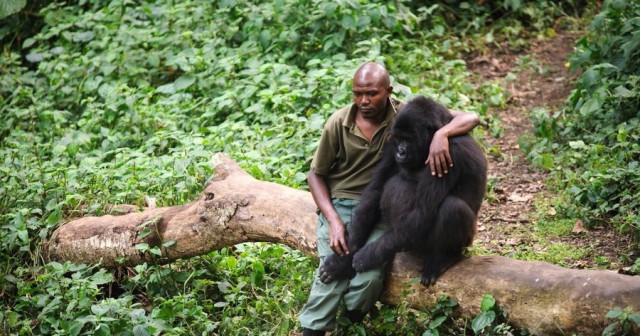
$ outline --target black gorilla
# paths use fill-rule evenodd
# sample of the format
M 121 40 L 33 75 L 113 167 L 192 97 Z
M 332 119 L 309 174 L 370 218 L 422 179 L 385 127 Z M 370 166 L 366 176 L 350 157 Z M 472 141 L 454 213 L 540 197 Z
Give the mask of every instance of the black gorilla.
M 438 276 L 460 259 L 464 248 L 470 245 L 476 232 L 476 218 L 486 190 L 487 162 L 481 149 L 470 135 L 457 136 L 449 139 L 450 153 L 455 166 L 442 177 L 432 176 L 425 163 L 434 133 L 453 118 L 445 108 L 434 101 L 424 97 L 416 97 L 410 101 L 398 113 L 391 129 L 390 136 L 383 150 L 383 158 L 376 168 L 373 178 L 364 191 L 349 230 L 349 255 L 341 256 L 334 254 L 325 259 L 319 275 L 323 282 L 328 283 L 336 279 L 352 278 L 356 271 L 361 272 L 380 266 L 391 260 L 396 252 L 409 251 L 424 259 L 424 266 L 421 272 L 421 283 L 426 286 L 434 284 Z M 381 217 L 385 218 L 388 226 L 383 236 L 373 243 L 363 246 L 372 230 Z

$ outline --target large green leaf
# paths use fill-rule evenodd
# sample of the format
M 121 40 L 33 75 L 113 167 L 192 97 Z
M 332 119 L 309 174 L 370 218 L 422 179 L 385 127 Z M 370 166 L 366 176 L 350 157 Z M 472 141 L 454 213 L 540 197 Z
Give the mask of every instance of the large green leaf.
M 19 11 L 26 5 L 26 0 L 4 0 L 0 1 L 0 19 L 1 19 L 18 12 Z
M 482 311 L 480 314 L 473 319 L 471 326 L 475 334 L 479 334 L 484 328 L 490 325 L 495 320 L 496 316 L 494 311 Z

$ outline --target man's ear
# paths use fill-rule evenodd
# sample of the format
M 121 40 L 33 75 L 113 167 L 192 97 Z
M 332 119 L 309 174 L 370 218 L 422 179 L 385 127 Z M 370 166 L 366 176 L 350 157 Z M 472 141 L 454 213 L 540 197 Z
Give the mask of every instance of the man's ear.
M 392 94 L 393 90 L 393 86 L 389 86 L 387 89 L 387 95 L 388 97 Z

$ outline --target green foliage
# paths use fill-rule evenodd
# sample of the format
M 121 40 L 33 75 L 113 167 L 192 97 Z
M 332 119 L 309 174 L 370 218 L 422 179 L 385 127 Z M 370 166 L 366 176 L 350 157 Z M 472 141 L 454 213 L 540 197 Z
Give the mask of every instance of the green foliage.
M 68 335 L 105 334 L 130 330 L 132 325 L 145 330 L 156 330 L 163 322 L 148 318 L 139 303 L 133 303 L 133 296 L 126 295 L 116 299 L 111 298 L 103 299 L 101 287 L 113 280 L 113 276 L 104 270 L 84 265 L 62 264 L 52 262 L 42 267 L 29 270 L 21 269 L 16 272 L 15 283 L 19 289 L 17 293 L 18 297 L 12 311 L 5 311 L 3 326 L 5 330 L 13 330 L 22 334 L 64 334 Z M 33 279 L 26 282 L 24 272 L 33 272 Z M 37 319 L 37 323 L 29 319 L 23 319 L 25 315 L 32 315 Z
M 475 334 L 477 334 L 484 330 L 485 328 L 493 323 L 496 318 L 496 314 L 493 309 L 495 306 L 495 298 L 491 295 L 484 293 L 480 308 L 481 311 L 480 314 L 473 319 L 471 326 Z
M 26 0 L 6 0 L 1 3 L 0 4 L 0 19 L 4 18 L 17 12 L 21 9 L 26 5 Z
M 567 216 L 581 218 L 586 225 L 594 226 L 610 222 L 625 232 L 633 232 L 640 238 L 640 188 L 640 171 L 638 167 L 640 159 L 640 94 L 638 73 L 640 69 L 640 3 L 633 1 L 606 1 L 601 12 L 591 22 L 591 33 L 578 40 L 577 49 L 570 58 L 572 67 L 582 69 L 583 74 L 563 110 L 552 115 L 545 111 L 534 111 L 533 117 L 537 144 L 528 146 L 528 155 L 535 162 L 548 169 L 553 169 L 558 189 L 567 191 L 572 203 L 562 209 Z
M 420 286 L 418 277 L 404 284 L 404 288 L 401 294 L 401 303 L 393 307 L 383 305 L 374 317 L 367 318 L 363 324 L 351 324 L 348 320 L 344 319 L 335 334 L 336 336 L 349 335 L 367 335 L 375 333 L 377 335 L 419 335 L 428 336 L 451 335 L 468 335 L 472 333 L 478 335 L 502 335 L 506 336 L 521 335 L 528 335 L 527 331 L 518 331 L 507 323 L 507 314 L 499 309 L 493 296 L 489 294 L 485 294 L 480 305 L 481 312 L 470 321 L 457 317 L 458 302 L 443 295 L 439 296 L 433 307 L 427 307 L 422 311 L 411 309 L 409 295 L 415 295 L 416 285 Z
M 616 319 L 616 321 L 608 325 L 604 330 L 602 334 L 604 336 L 617 336 L 636 335 L 640 329 L 640 314 L 632 312 L 632 307 L 628 307 L 624 309 L 616 308 L 609 311 L 606 315 L 607 318 L 612 319 Z
M 507 314 L 498 308 L 495 298 L 490 294 L 484 294 L 482 300 L 480 308 L 480 314 L 473 319 L 471 323 L 471 328 L 475 335 L 514 335 L 515 332 L 512 327 L 505 323 L 500 321 L 508 319 Z
M 430 307 L 424 311 L 418 311 L 410 308 L 410 300 L 402 299 L 400 304 L 394 307 L 388 306 L 382 306 L 377 316 L 371 319 L 369 331 L 365 330 L 360 331 L 358 328 L 362 328 L 362 325 L 351 326 L 346 330 L 345 335 L 360 334 L 365 336 L 374 332 L 381 335 L 415 334 L 430 335 L 448 335 L 463 332 L 465 326 L 459 326 L 454 314 L 458 302 L 443 295 L 437 298 L 438 299 L 433 307 Z M 418 278 L 416 278 L 404 284 L 404 288 L 401 296 L 404 298 L 411 294 L 415 294 L 415 285 L 421 286 Z
M 630 266 L 629 271 L 631 275 L 640 275 L 640 258 L 637 258 L 634 263 L 634 264 Z
M 585 14 L 585 10 L 592 8 L 586 4 L 595 2 L 586 0 L 556 1 L 538 0 L 532 1 L 510 0 L 493 0 L 479 1 L 457 0 L 447 0 L 445 1 L 415 1 L 411 3 L 413 9 L 430 13 L 435 15 L 434 25 L 440 25 L 461 32 L 460 36 L 470 41 L 467 46 L 469 52 L 479 52 L 478 48 L 504 48 L 506 44 L 512 49 L 520 49 L 526 47 L 530 38 L 544 38 L 556 36 L 555 28 L 574 24 L 575 17 Z
M 422 335 L 425 336 L 434 336 L 451 334 L 453 333 L 454 317 L 454 309 L 458 306 L 458 302 L 443 295 L 441 295 L 436 302 L 435 306 L 429 309 L 428 310 L 426 318 L 422 324 L 425 329 Z
M 0 3 L 0 19 L 4 18 L 19 11 L 23 7 L 27 4 L 27 0 L 6 0 Z
M 40 251 L 56 226 L 77 216 L 106 214 L 108 204 L 143 204 L 145 195 L 155 197 L 159 206 L 181 205 L 195 198 L 213 173 L 208 158 L 220 150 L 232 156 L 246 171 L 258 178 L 304 189 L 309 162 L 328 114 L 350 101 L 350 79 L 355 68 L 364 61 L 374 60 L 387 64 L 399 99 L 423 92 L 452 108 L 478 112 L 499 133 L 499 122 L 487 115 L 488 109 L 505 103 L 505 96 L 496 83 L 472 85 L 464 62 L 458 58 L 468 47 L 459 38 L 473 27 L 458 35 L 447 26 L 448 19 L 432 7 L 408 8 L 408 2 L 289 0 L 270 1 L 230 0 L 209 2 L 193 1 L 82 0 L 75 2 L 29 1 L 22 11 L 2 19 L 0 62 L 0 334 L 121 334 L 125 335 L 244 334 L 285 334 L 296 327 L 296 314 L 306 299 L 315 264 L 300 253 L 279 245 L 244 244 L 166 266 L 144 264 L 108 272 L 98 266 L 46 263 Z M 419 319 L 406 315 L 407 326 L 439 331 L 453 309 L 452 301 L 442 301 L 434 309 L 432 316 Z M 162 258 L 163 249 L 141 243 L 138 251 Z M 157 230 L 153 220 L 141 227 L 141 237 Z M 21 4 L 16 0 L 2 5 Z M 165 248 L 175 242 L 162 242 Z

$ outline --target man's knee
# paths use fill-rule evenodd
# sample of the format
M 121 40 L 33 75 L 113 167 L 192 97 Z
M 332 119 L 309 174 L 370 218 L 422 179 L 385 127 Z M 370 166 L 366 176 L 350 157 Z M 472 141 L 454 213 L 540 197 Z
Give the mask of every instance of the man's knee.
M 358 290 L 369 295 L 374 295 L 382 289 L 384 280 L 384 275 L 382 271 L 375 270 L 373 271 L 359 273 L 352 279 L 351 284 L 349 290 Z
M 382 283 L 384 279 L 384 267 L 380 267 L 364 272 L 358 272 L 355 277 L 351 281 L 352 285 L 361 283 L 364 287 L 365 286 L 377 285 Z
M 344 296 L 344 301 L 348 310 L 358 310 L 366 313 L 366 312 L 370 310 L 377 300 L 382 291 L 384 282 L 384 270 L 380 268 L 357 274 L 350 282 L 348 289 Z

